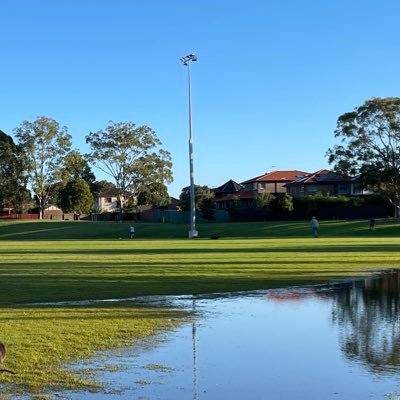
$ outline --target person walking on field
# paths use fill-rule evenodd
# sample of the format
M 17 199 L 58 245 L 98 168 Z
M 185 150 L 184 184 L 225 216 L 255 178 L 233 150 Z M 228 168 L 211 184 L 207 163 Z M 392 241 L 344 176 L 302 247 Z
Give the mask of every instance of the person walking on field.
M 315 238 L 319 237 L 318 236 L 318 225 L 319 227 L 318 221 L 315 216 L 313 216 L 310 222 L 312 233 Z
M 369 230 L 370 230 L 374 231 L 375 229 L 375 219 L 373 218 L 371 218 L 369 222 Z

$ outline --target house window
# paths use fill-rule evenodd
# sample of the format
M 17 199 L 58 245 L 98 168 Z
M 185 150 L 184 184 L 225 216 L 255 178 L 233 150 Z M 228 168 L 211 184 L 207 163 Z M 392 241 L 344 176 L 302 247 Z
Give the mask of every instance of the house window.
M 313 193 L 317 192 L 318 191 L 318 187 L 317 184 L 312 184 L 308 185 L 308 192 Z
M 338 192 L 339 196 L 341 193 L 342 195 L 347 194 L 349 193 L 349 189 L 348 185 L 338 185 Z
M 112 203 L 112 197 L 107 197 L 106 200 L 107 203 Z
M 264 190 L 265 189 L 265 185 L 267 184 L 263 183 L 258 183 L 258 189 L 260 190 Z

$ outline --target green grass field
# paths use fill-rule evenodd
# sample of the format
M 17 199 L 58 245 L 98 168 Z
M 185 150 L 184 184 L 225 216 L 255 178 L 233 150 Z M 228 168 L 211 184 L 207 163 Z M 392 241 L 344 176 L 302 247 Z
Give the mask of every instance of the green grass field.
M 261 289 L 324 282 L 400 266 L 400 224 L 396 221 L 377 221 L 376 231 L 370 233 L 367 221 L 320 221 L 320 238 L 312 239 L 308 222 L 233 223 L 229 224 L 212 223 L 197 225 L 201 236 L 195 240 L 187 240 L 187 225 L 135 223 L 136 239 L 129 239 L 129 223 L 101 222 L 29 222 L 0 222 L 0 275 L 1 339 L 9 345 L 9 355 L 4 367 L 15 370 L 18 375 L 1 374 L 0 381 L 18 384 L 17 389 L 42 391 L 64 385 L 76 387 L 93 384 L 62 369 L 62 363 L 92 354 L 95 350 L 124 345 L 149 334 L 176 326 L 184 315 L 177 313 L 170 323 L 172 310 L 138 308 L 130 304 L 86 307 L 37 307 L 30 303 L 94 299 L 117 298 L 156 294 L 194 294 Z M 77 352 L 69 352 L 71 343 L 76 343 Z M 112 318 L 113 312 L 118 316 L 118 323 Z M 211 240 L 210 236 L 219 236 L 219 240 Z

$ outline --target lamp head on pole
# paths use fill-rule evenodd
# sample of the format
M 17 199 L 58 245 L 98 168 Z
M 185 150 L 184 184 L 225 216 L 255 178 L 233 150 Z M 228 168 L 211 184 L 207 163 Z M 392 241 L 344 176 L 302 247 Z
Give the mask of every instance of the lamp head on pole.
M 183 64 L 183 65 L 187 66 L 190 61 L 197 61 L 197 56 L 194 54 L 192 53 L 184 57 L 180 58 L 180 60 Z

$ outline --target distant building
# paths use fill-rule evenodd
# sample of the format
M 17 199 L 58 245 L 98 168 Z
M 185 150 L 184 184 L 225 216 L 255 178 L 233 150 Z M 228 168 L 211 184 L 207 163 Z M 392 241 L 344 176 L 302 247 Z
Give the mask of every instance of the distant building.
M 288 170 L 286 171 L 273 171 L 247 180 L 239 184 L 231 179 L 222 185 L 211 190 L 214 192 L 217 208 L 244 207 L 250 207 L 254 206 L 258 194 L 264 193 L 277 194 L 281 194 L 286 193 L 287 190 L 285 185 L 302 176 L 308 173 L 307 172 L 296 170 Z
M 273 171 L 247 180 L 241 183 L 244 190 L 252 191 L 254 195 L 254 199 L 257 194 L 266 193 L 274 194 L 283 193 L 287 193 L 286 184 L 294 181 L 300 177 L 309 174 L 303 171 L 297 170 L 283 170 L 281 171 Z
M 117 189 L 111 189 L 104 191 L 100 192 L 95 200 L 94 209 L 99 212 L 114 212 L 119 210 L 118 193 Z M 124 198 L 125 202 L 132 196 L 126 192 Z
M 231 207 L 233 202 L 238 198 L 242 189 L 241 185 L 231 179 L 222 185 L 216 188 L 210 189 L 214 194 L 214 199 L 216 203 L 216 208 L 227 208 Z
M 294 196 L 301 196 L 312 195 L 318 193 L 328 196 L 333 196 L 344 195 L 346 196 L 372 194 L 370 191 L 361 189 L 358 178 L 338 175 L 331 171 L 323 169 L 316 172 L 302 176 L 286 184 L 287 192 Z

